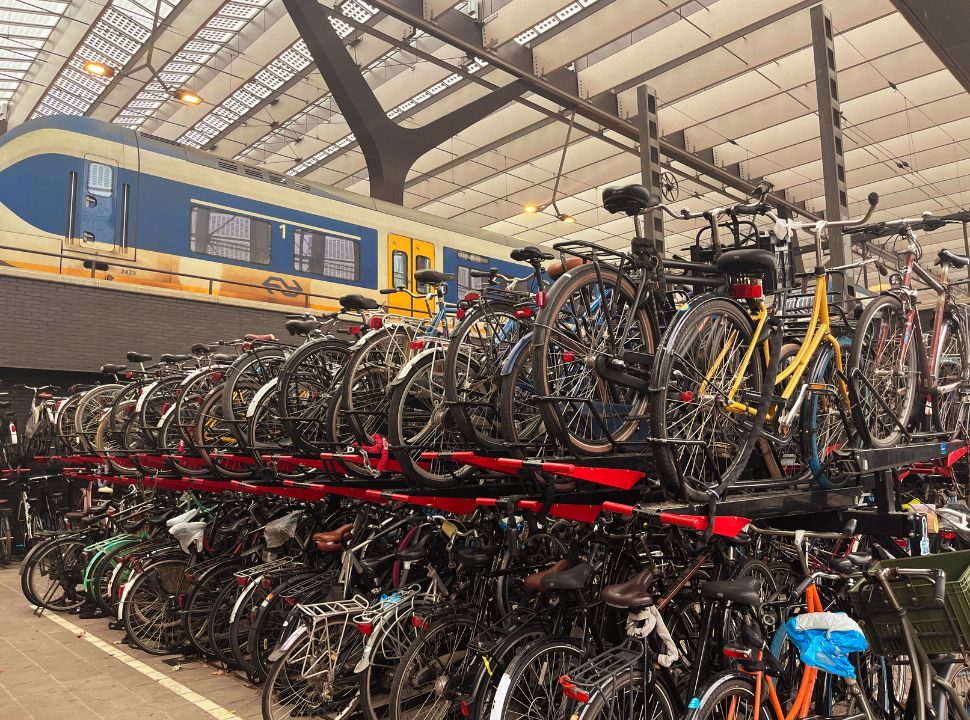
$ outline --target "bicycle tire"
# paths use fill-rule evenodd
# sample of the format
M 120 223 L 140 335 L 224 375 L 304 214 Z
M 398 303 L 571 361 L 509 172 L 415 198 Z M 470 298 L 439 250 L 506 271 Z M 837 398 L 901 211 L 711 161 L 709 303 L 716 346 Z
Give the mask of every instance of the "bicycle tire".
M 692 720 L 711 720 L 726 717 L 724 712 L 719 713 L 716 711 L 726 703 L 732 711 L 731 717 L 743 717 L 747 720 L 769 720 L 773 717 L 766 702 L 761 703 L 761 714 L 759 718 L 752 718 L 755 695 L 754 683 L 751 679 L 732 673 L 717 676 L 707 687 L 700 690 L 696 699 L 699 703 L 696 710 L 691 715 Z M 742 708 L 752 707 L 748 714 L 742 713 Z
M 801 411 L 802 454 L 816 484 L 825 489 L 843 488 L 852 478 L 837 472 L 837 468 L 826 469 L 828 457 L 835 451 L 845 446 L 849 439 L 849 428 L 845 427 L 838 407 L 833 404 L 839 400 L 812 391 L 805 399 Z M 834 349 L 827 343 L 817 354 L 809 373 L 809 382 L 813 384 L 835 385 Z M 851 338 L 839 338 L 842 353 L 850 347 Z
M 607 337 L 611 324 L 619 334 L 624 326 L 629 327 L 628 344 L 633 357 L 648 357 L 654 355 L 657 324 L 644 307 L 631 310 L 637 289 L 630 279 L 610 269 L 593 264 L 584 264 L 560 276 L 549 291 L 546 302 L 536 318 L 533 337 L 533 369 L 540 409 L 546 430 L 561 443 L 580 455 L 599 455 L 616 451 L 617 444 L 632 443 L 648 424 L 649 393 L 604 381 L 588 366 L 602 354 L 614 354 Z M 628 371 L 645 379 L 649 371 L 646 365 L 630 362 Z M 613 308 L 615 316 L 607 323 L 603 303 Z M 571 400 L 545 400 L 554 397 L 571 397 Z M 579 396 L 579 388 L 590 397 Z
M 939 352 L 935 370 L 935 383 L 936 391 L 932 398 L 932 420 L 935 431 L 951 440 L 956 439 L 966 430 L 968 403 L 963 399 L 965 382 L 970 376 L 970 358 L 968 354 L 969 340 L 965 335 L 965 326 L 956 318 L 952 317 L 945 320 L 939 344 Z M 940 388 L 953 386 L 947 392 L 940 394 Z
M 39 607 L 58 612 L 68 612 L 81 606 L 85 599 L 83 584 L 83 574 L 84 570 L 83 551 L 87 544 L 84 540 L 73 538 L 56 538 L 47 543 L 43 547 L 22 570 L 22 590 L 30 602 Z M 40 584 L 40 578 L 47 576 L 55 579 L 44 588 Z
M 6 510 L 0 510 L 0 565 L 9 565 L 13 558 L 13 542 L 12 527 L 10 519 L 10 512 Z
M 707 451 L 710 446 L 720 486 L 730 485 L 744 470 L 758 441 L 767 412 L 777 368 L 777 361 L 765 367 L 763 354 L 755 351 L 748 365 L 749 393 L 760 398 L 754 419 L 718 410 L 719 396 L 727 395 L 723 385 L 733 382 L 735 369 L 731 364 L 728 352 L 732 338 L 741 342 L 734 345 L 738 363 L 752 342 L 754 328 L 750 315 L 736 302 L 720 297 L 709 297 L 692 305 L 669 329 L 658 350 L 652 385 L 657 391 L 653 394 L 650 414 L 654 436 L 667 442 L 656 446 L 655 453 L 663 487 L 670 497 L 702 502 L 709 500 L 709 495 L 694 488 L 691 482 L 712 485 L 704 479 L 710 477 L 710 460 Z M 681 430 L 685 418 L 691 422 L 700 416 L 705 405 L 708 409 L 705 424 L 699 427 L 695 437 L 686 437 Z M 777 360 L 780 351 L 781 333 L 772 333 L 774 347 L 770 355 Z M 704 445 L 679 445 L 669 442 L 679 440 L 702 441 Z M 729 420 L 734 437 L 726 435 Z M 743 382 L 738 397 L 745 398 Z M 723 329 L 721 319 L 728 323 Z
M 919 368 L 917 364 L 916 345 L 912 341 L 908 344 L 905 358 L 896 357 L 882 351 L 879 346 L 893 348 L 902 338 L 905 315 L 902 301 L 894 295 L 880 295 L 866 306 L 855 330 L 847 371 L 848 376 L 853 383 L 856 371 L 861 372 L 869 383 L 855 383 L 858 402 L 853 404 L 852 417 L 857 427 L 865 430 L 872 447 L 882 448 L 897 446 L 903 437 L 903 431 L 895 421 L 899 421 L 904 427 L 908 426 L 916 404 Z M 885 313 L 888 327 L 875 348 L 870 348 L 867 338 L 876 322 L 881 322 L 880 313 Z M 896 378 L 896 380 L 874 380 L 873 375 L 879 371 L 880 361 L 889 358 L 889 370 L 881 371 L 883 378 Z M 886 410 L 876 396 L 886 403 L 894 417 L 880 420 Z M 895 372 L 901 362 L 903 368 L 901 372 Z
M 333 439 L 328 432 L 325 420 L 328 407 L 334 400 L 334 395 L 339 393 L 341 375 L 350 355 L 350 346 L 344 341 L 327 338 L 306 343 L 295 351 L 287 360 L 279 376 L 278 406 L 283 428 L 301 452 L 318 453 L 332 450 Z
M 592 694 L 588 702 L 580 707 L 576 720 L 675 720 L 679 715 L 673 693 L 665 685 L 656 673 L 646 689 L 649 693 L 649 697 L 644 697 L 641 691 L 645 688 L 642 670 L 629 669 L 622 672 L 608 680 Z M 638 706 L 643 709 L 638 712 Z
M 580 640 L 567 637 L 553 638 L 543 638 L 520 650 L 503 673 L 493 697 L 489 715 L 489 720 L 523 720 L 531 716 L 530 712 L 538 712 L 538 716 L 552 720 L 569 720 L 576 703 L 562 695 L 559 678 L 578 666 L 584 654 Z M 554 700 L 560 701 L 558 707 L 553 704 Z
M 185 642 L 180 622 L 177 598 L 184 593 L 187 583 L 184 576 L 188 563 L 188 558 L 162 558 L 152 562 L 126 584 L 121 620 L 128 639 L 141 650 L 152 655 L 164 655 L 179 651 Z

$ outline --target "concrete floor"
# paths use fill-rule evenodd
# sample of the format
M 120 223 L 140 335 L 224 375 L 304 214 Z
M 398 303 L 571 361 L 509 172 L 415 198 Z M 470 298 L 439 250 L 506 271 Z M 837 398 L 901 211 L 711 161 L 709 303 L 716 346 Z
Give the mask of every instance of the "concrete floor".
M 261 719 L 259 690 L 238 677 L 222 673 L 218 668 L 194 660 L 176 669 L 159 658 L 120 643 L 124 633 L 107 629 L 107 619 L 80 620 L 77 616 L 49 613 L 36 617 L 21 592 L 17 566 L 0 567 L 0 717 L 4 720 L 204 720 Z

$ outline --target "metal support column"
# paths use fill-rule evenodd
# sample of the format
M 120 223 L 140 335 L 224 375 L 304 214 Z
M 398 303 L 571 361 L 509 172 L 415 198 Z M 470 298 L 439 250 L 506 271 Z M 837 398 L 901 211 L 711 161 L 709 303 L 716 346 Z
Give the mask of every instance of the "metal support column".
M 810 11 L 815 67 L 822 163 L 826 204 L 825 209 L 825 219 L 838 220 L 848 218 L 847 194 L 840 106 L 831 15 L 823 5 L 816 5 Z M 851 243 L 844 238 L 841 229 L 833 228 L 828 230 L 828 245 L 831 265 L 844 265 L 851 262 Z M 844 277 L 836 275 L 832 279 L 835 291 L 840 294 L 844 293 Z
M 647 85 L 640 85 L 637 89 L 638 112 L 637 123 L 638 127 L 641 168 L 641 182 L 649 191 L 651 196 L 662 197 L 659 128 L 657 116 L 658 103 L 655 91 Z M 654 211 L 645 218 L 644 227 L 645 238 L 653 243 L 660 255 L 664 257 L 664 230 L 663 213 Z
M 962 227 L 964 243 L 965 254 L 970 257 L 970 234 L 968 234 L 968 222 L 965 218 L 962 223 Z M 967 271 L 967 277 L 970 281 L 970 266 L 968 266 Z M 970 286 L 968 286 L 968 290 L 970 290 Z
M 315 62 L 341 112 L 360 146 L 366 161 L 372 197 L 403 205 L 405 181 L 412 166 L 423 155 L 521 96 L 529 87 L 523 80 L 517 80 L 469 103 L 421 127 L 406 129 L 389 119 L 347 48 L 331 24 L 329 16 L 335 11 L 313 0 L 283 0 L 283 3 Z

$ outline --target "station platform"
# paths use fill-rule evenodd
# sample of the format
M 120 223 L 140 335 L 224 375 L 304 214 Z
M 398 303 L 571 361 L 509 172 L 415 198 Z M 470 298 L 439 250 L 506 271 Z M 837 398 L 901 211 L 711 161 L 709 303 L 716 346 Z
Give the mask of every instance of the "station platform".
M 0 676 L 0 717 L 17 720 L 254 720 L 261 718 L 259 691 L 240 678 L 198 660 L 183 663 L 134 651 L 122 643 L 123 631 L 108 629 L 105 618 L 83 620 L 72 614 L 45 613 L 36 616 L 21 592 L 17 564 L 0 568 Z

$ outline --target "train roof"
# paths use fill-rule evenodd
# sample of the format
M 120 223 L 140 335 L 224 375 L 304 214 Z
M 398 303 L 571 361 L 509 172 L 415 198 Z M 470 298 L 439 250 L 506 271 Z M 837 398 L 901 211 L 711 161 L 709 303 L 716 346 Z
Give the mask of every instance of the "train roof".
M 302 178 L 276 173 L 254 165 L 243 163 L 182 145 L 173 141 L 132 130 L 120 125 L 88 117 L 59 115 L 32 119 L 0 137 L 0 147 L 22 134 L 44 129 L 57 129 L 95 137 L 186 160 L 197 164 L 259 180 L 278 186 L 288 187 L 302 192 L 353 205 L 463 235 L 510 247 L 520 247 L 527 244 L 519 239 L 466 225 L 450 220 Z

